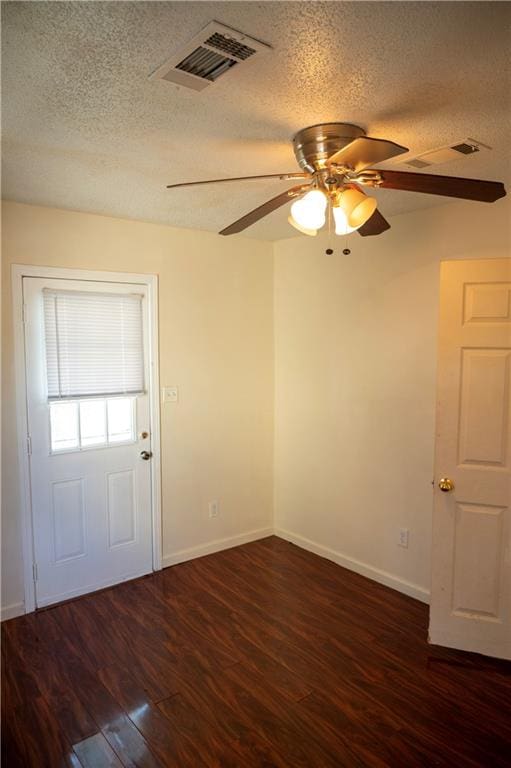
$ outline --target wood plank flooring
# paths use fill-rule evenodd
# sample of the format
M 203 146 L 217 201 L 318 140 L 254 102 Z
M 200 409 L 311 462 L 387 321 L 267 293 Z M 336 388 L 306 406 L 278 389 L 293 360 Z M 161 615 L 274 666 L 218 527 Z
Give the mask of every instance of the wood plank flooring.
M 2 625 L 2 754 L 4 767 L 143 768 L 306 768 L 447 766 L 451 768 L 497 768 L 511 765 L 511 664 L 427 645 L 428 607 L 272 536 L 264 540 L 195 560 Z

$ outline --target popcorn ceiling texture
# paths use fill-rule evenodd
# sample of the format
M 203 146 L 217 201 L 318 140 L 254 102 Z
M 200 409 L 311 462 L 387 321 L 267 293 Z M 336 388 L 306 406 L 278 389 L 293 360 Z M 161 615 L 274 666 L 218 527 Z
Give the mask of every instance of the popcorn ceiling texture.
M 511 5 L 499 2 L 328 2 L 10 2 L 2 4 L 3 144 L 3 196 L 8 199 L 193 228 L 217 231 L 288 186 L 289 182 L 248 182 L 186 190 L 165 190 L 167 183 L 237 175 L 288 172 L 297 169 L 290 141 L 297 129 L 319 122 L 342 121 L 360 124 L 370 135 L 403 143 L 415 154 L 470 137 L 492 146 L 493 152 L 437 167 L 437 173 L 511 181 L 509 134 L 511 99 L 510 49 Z M 199 94 L 161 80 L 149 81 L 147 76 L 213 18 L 274 46 L 269 55 L 254 58 Z M 377 195 L 381 210 L 391 222 L 394 214 L 449 202 L 447 198 L 381 190 Z M 271 240 L 294 236 L 284 207 L 245 232 L 247 236 Z

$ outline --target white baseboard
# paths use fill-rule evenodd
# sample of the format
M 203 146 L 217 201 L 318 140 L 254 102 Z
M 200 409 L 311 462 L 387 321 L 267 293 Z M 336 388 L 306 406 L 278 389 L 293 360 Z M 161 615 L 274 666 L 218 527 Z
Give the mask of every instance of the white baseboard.
M 25 611 L 23 602 L 19 602 L 1 608 L 1 614 L 0 619 L 2 622 L 19 616 L 24 615 Z
M 429 604 L 430 593 L 427 589 L 363 562 L 319 544 L 299 535 L 283 529 L 275 528 L 274 534 L 304 549 L 334 562 L 344 567 L 423 602 Z
M 425 603 L 429 603 L 429 591 L 419 585 L 409 582 L 398 577 L 312 541 L 302 536 L 280 528 L 268 527 L 251 531 L 227 538 L 215 540 L 202 545 L 181 550 L 162 556 L 162 567 L 166 567 L 268 537 L 274 535 L 291 542 L 300 547 L 332 561 L 346 568 L 387 586 Z M 24 614 L 24 602 L 19 602 L 1 608 L 1 622 Z
M 251 531 L 227 538 L 215 540 L 202 545 L 180 550 L 170 554 L 164 555 L 162 559 L 162 567 L 166 567 L 190 560 L 247 543 L 273 535 L 274 531 L 272 527 L 268 527 Z

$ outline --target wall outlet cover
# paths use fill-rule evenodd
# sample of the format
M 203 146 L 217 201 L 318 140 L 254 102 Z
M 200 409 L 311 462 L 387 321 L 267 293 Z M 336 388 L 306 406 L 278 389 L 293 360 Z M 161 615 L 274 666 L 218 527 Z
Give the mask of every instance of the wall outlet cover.
M 216 501 L 210 501 L 208 507 L 209 513 L 209 517 L 212 518 L 216 518 L 218 515 L 218 502 Z
M 400 528 L 399 531 L 399 546 L 406 548 L 408 548 L 409 542 L 409 529 L 404 528 Z

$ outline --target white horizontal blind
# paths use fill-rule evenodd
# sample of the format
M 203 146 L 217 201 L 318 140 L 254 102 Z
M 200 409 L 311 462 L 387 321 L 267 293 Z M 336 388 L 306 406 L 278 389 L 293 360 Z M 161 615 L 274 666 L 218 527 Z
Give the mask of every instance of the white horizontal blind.
M 130 295 L 74 291 L 65 291 L 45 289 L 43 293 L 46 347 L 48 399 L 55 399 L 140 393 L 144 391 L 144 366 L 142 320 L 142 295 Z

